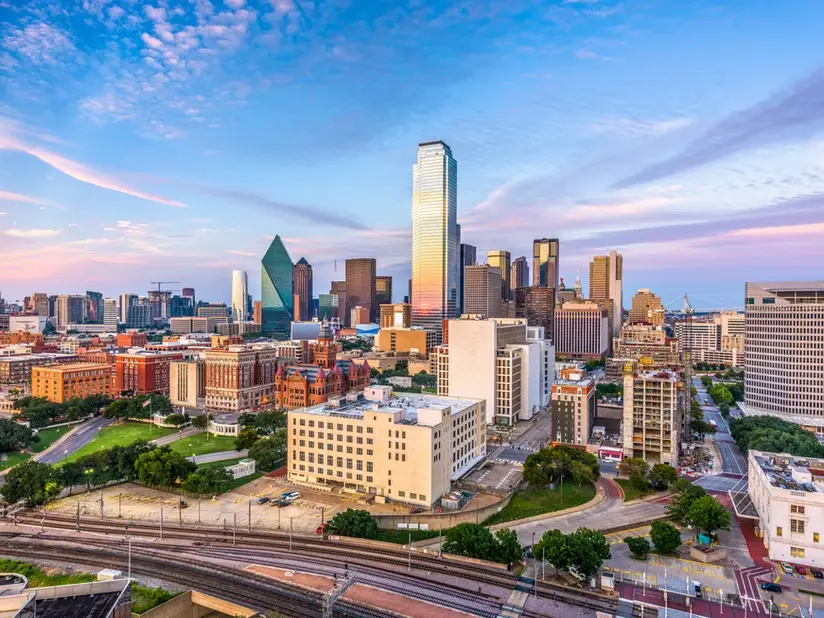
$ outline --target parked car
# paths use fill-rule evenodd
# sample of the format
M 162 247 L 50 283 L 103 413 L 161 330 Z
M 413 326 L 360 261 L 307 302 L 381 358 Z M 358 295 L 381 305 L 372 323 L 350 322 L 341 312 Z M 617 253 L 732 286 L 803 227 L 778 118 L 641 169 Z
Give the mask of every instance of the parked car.
M 810 571 L 812 574 L 816 579 L 820 579 L 824 578 L 824 573 L 820 570 L 816 568 L 811 568 Z
M 781 562 L 780 565 L 783 571 L 788 575 L 792 575 L 794 571 L 793 572 L 793 567 L 789 564 L 785 562 Z
M 410 514 L 417 514 L 425 512 L 426 510 L 428 510 L 423 507 L 415 507 L 410 510 Z
M 800 575 L 804 576 L 808 573 L 806 567 L 800 565 L 795 567 L 796 572 Z
M 760 584 L 761 589 L 766 591 L 775 593 L 780 594 L 782 593 L 782 587 L 779 585 L 772 582 L 765 582 Z
M 292 491 L 293 492 L 288 492 L 281 495 L 280 498 L 281 500 L 285 500 L 289 502 L 293 502 L 299 499 L 301 496 L 300 492 Z
M 264 496 L 257 499 L 257 504 L 264 504 L 270 501 L 270 498 Z

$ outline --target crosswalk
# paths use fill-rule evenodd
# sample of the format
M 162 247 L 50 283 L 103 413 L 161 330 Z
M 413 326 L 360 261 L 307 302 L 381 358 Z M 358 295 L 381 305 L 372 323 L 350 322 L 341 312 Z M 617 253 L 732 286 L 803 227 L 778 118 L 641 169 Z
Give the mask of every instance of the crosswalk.
M 759 587 L 760 581 L 767 581 L 772 572 L 771 569 L 761 566 L 754 566 L 736 571 L 736 578 L 739 589 L 739 594 L 743 602 L 748 609 L 760 612 L 766 612 L 765 604 L 761 600 Z

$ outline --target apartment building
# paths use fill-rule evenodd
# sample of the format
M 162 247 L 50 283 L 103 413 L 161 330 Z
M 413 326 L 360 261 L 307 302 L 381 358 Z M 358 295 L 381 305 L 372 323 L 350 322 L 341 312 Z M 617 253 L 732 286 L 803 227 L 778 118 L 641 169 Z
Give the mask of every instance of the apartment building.
M 32 396 L 44 398 L 56 403 L 63 403 L 74 397 L 83 398 L 93 395 L 110 395 L 112 391 L 112 365 L 107 365 L 87 363 L 67 363 L 67 364 L 48 366 L 36 366 L 32 368 L 32 377 L 31 382 Z
M 345 488 L 376 496 L 378 502 L 386 499 L 429 507 L 450 491 L 453 482 L 468 472 L 486 456 L 485 424 L 485 401 L 427 395 L 407 395 L 394 399 L 388 386 L 366 387 L 362 396 L 354 393 L 311 407 L 292 410 L 288 413 L 288 477 L 290 481 Z
M 251 410 L 275 400 L 275 376 L 277 369 L 277 350 L 272 347 L 237 345 L 231 345 L 224 349 L 212 349 L 204 352 L 205 366 L 205 403 L 207 408 L 232 411 Z
M 637 361 L 643 359 L 650 361 L 653 366 L 678 366 L 681 362 L 681 357 L 678 340 L 668 337 L 663 327 L 640 324 L 628 324 L 622 327 L 620 337 L 613 341 L 613 353 L 615 358 Z
M 633 457 L 642 458 L 652 464 L 661 462 L 676 466 L 678 462 L 679 442 L 682 429 L 682 399 L 684 395 L 683 384 L 675 371 L 661 369 L 653 370 L 640 369 L 633 372 L 630 366 L 624 375 L 623 404 L 623 448 L 625 457 Z
M 745 334 L 745 319 L 744 314 L 733 312 L 721 312 L 702 319 L 696 319 L 689 321 L 683 320 L 675 322 L 674 331 L 679 344 L 679 350 L 690 349 L 694 360 L 715 364 L 723 364 L 734 367 L 743 367 L 745 358 L 744 350 Z
M 566 444 L 587 445 L 595 416 L 596 392 L 594 380 L 585 376 L 585 372 L 577 369 L 567 368 L 561 370 L 559 379 L 553 384 L 551 397 L 552 439 Z
M 555 310 L 554 320 L 555 332 L 554 342 L 556 354 L 578 358 L 599 358 L 607 353 L 609 345 L 609 328 L 608 309 L 601 303 L 573 302 L 563 304 Z

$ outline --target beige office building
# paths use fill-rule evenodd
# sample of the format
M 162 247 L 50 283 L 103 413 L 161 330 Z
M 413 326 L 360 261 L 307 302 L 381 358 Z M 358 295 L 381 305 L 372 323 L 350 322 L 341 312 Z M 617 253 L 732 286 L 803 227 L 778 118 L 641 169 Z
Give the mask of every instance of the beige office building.
M 590 264 L 589 298 L 593 300 L 607 301 L 608 316 L 610 324 L 610 334 L 612 338 L 619 336 L 622 325 L 623 315 L 622 292 L 622 281 L 623 259 L 622 255 L 613 250 L 607 255 L 595 256 Z
M 380 352 L 405 352 L 414 355 L 426 357 L 431 349 L 440 343 L 441 334 L 437 331 L 414 328 L 381 328 L 375 339 L 375 345 Z
M 513 300 L 511 290 L 511 256 L 508 251 L 498 250 L 488 251 L 487 264 L 492 267 L 498 268 L 501 273 L 502 284 L 501 295 L 503 301 L 508 301 Z
M 175 361 L 170 364 L 170 400 L 173 405 L 191 408 L 198 408 L 203 405 L 205 396 L 206 363 L 202 360 L 192 360 L 190 361 Z
M 501 269 L 487 265 L 474 265 L 465 267 L 464 284 L 464 299 L 463 314 L 482 315 L 491 318 L 502 317 L 502 287 Z
M 666 463 L 674 466 L 678 464 L 678 447 L 682 429 L 682 399 L 684 395 L 683 384 L 675 372 L 668 370 L 630 370 L 624 373 L 623 406 L 623 444 L 624 456 L 641 458 L 650 463 Z
M 379 324 L 381 329 L 386 328 L 411 328 L 412 305 L 408 303 L 397 303 L 395 304 L 384 304 L 380 305 L 380 320 Z
M 628 322 L 632 324 L 642 323 L 657 326 L 663 325 L 665 320 L 664 309 L 660 298 L 648 289 L 639 289 L 633 297 L 631 307 L 629 311 Z
M 450 491 L 453 484 L 486 456 L 485 423 L 485 402 L 477 400 L 426 395 L 407 395 L 393 399 L 389 386 L 374 386 L 365 388 L 363 398 L 353 394 L 310 407 L 291 410 L 288 414 L 288 477 L 290 481 L 343 488 L 377 496 L 379 501 L 386 499 L 429 507 Z

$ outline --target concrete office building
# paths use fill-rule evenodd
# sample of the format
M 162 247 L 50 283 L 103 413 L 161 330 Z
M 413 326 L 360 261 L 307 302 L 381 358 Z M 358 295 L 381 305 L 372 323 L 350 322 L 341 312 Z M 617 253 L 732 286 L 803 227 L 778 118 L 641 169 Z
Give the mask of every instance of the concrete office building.
M 234 270 L 232 273 L 232 282 L 231 305 L 232 317 L 234 321 L 245 321 L 249 318 L 248 313 L 248 276 L 246 272 L 241 270 Z
M 170 364 L 170 390 L 169 397 L 172 405 L 190 408 L 199 408 L 203 406 L 205 395 L 205 387 L 206 365 L 204 360 L 189 360 L 187 361 L 175 361 Z
M 597 303 L 567 303 L 556 308 L 554 318 L 555 335 L 554 342 L 556 354 L 579 358 L 599 358 L 606 354 L 609 346 L 609 328 L 608 311 L 604 305 Z
M 205 404 L 208 409 L 235 411 L 251 410 L 274 401 L 274 385 L 277 368 L 277 353 L 274 348 L 263 346 L 231 345 L 224 349 L 212 349 L 204 352 L 205 370 Z
M 290 481 L 342 488 L 374 495 L 378 501 L 390 500 L 428 507 L 450 492 L 452 484 L 483 459 L 486 453 L 484 402 L 465 398 L 438 397 L 430 395 L 406 395 L 392 399 L 390 386 L 366 387 L 363 398 L 353 395 L 334 399 L 315 406 L 293 410 L 288 413 L 288 477 Z
M 666 463 L 674 466 L 678 465 L 679 444 L 682 433 L 682 402 L 684 395 L 683 385 L 676 372 L 662 369 L 650 370 L 641 369 L 634 371 L 628 369 L 624 374 L 623 403 L 623 456 L 641 458 L 651 464 L 658 463 Z
M 138 296 L 134 294 L 120 294 L 119 299 L 120 323 L 127 324 L 129 320 L 129 309 L 138 302 Z
M 533 264 L 532 268 L 533 284 L 534 287 L 549 287 L 558 288 L 560 272 L 559 267 L 559 240 L 556 238 L 551 239 L 547 238 L 535 239 L 533 242 Z
M 592 300 L 604 301 L 607 305 L 610 324 L 610 338 L 619 337 L 623 320 L 622 278 L 623 262 L 622 255 L 613 250 L 607 255 L 595 256 L 590 264 L 589 297 Z
M 551 403 L 552 433 L 551 438 L 556 441 L 568 444 L 587 445 L 591 433 L 595 416 L 596 391 L 594 380 L 586 377 L 584 371 L 576 369 L 562 369 L 560 373 L 560 379 L 556 380 L 552 387 Z
M 32 294 L 30 302 L 31 309 L 34 313 L 47 319 L 50 317 L 48 295 L 45 293 L 38 293 L 36 292 Z
M 766 414 L 796 423 L 820 433 L 824 433 L 824 281 L 812 282 L 791 282 L 747 283 L 745 290 L 745 346 L 746 362 L 744 403 L 738 405 L 746 415 Z
M 376 276 L 375 283 L 376 281 L 376 306 L 379 307 L 383 305 L 392 303 L 392 276 Z
M 457 164 L 448 145 L 441 141 L 419 143 L 416 162 L 413 166 L 412 191 L 412 289 L 410 302 L 413 306 L 413 326 L 435 330 L 441 330 L 442 320 L 454 317 L 458 303 L 458 275 L 459 246 L 457 216 Z
M 9 318 L 8 330 L 12 332 L 42 333 L 45 328 L 48 318 L 40 315 L 12 315 L 7 317 Z
M 118 309 L 117 300 L 113 298 L 105 298 L 103 302 L 103 323 L 108 329 L 116 330 L 118 323 L 119 312 Z
M 501 278 L 501 272 L 499 268 L 486 265 L 474 265 L 465 267 L 464 304 L 464 310 L 465 314 L 482 315 L 492 318 L 502 317 Z
M 488 251 L 487 260 L 487 264 L 492 267 L 498 268 L 501 273 L 502 282 L 501 291 L 501 297 L 503 301 L 508 301 L 512 300 L 511 287 L 511 256 L 508 251 L 498 250 Z
M 551 340 L 554 336 L 555 292 L 555 288 L 525 287 L 519 287 L 515 290 L 514 299 L 514 318 L 525 318 L 530 326 L 542 326 L 546 334 Z
M 313 272 L 312 267 L 305 258 L 302 257 L 293 268 L 294 321 L 298 322 L 312 320 L 314 312 L 313 309 Z
M 660 326 L 664 324 L 665 318 L 665 312 L 660 298 L 648 289 L 644 288 L 637 291 L 632 300 L 632 305 L 629 311 L 628 319 L 628 323 L 633 324 L 647 324 L 655 326 Z
M 397 303 L 395 304 L 384 304 L 380 306 L 380 328 L 411 328 L 412 306 L 407 303 Z
M 510 426 L 522 420 L 529 420 L 549 403 L 554 374 L 554 349 L 546 339 L 543 328 L 528 326 L 525 319 L 491 319 L 465 314 L 462 318 L 448 321 L 449 343 L 436 348 L 436 359 L 439 395 L 482 399 L 486 401 L 486 423 Z
M 362 307 L 366 312 L 365 318 L 359 313 L 359 323 L 362 324 L 375 322 L 377 313 L 376 294 L 376 258 L 356 258 L 346 260 L 345 266 L 346 278 L 345 282 L 346 296 L 346 307 L 348 311 L 346 318 L 346 325 L 353 327 L 357 324 L 352 322 L 352 310 L 357 307 Z
M 464 313 L 464 298 L 465 276 L 465 267 L 474 265 L 477 260 L 477 248 L 471 244 L 461 243 L 459 250 L 458 279 L 458 293 L 459 301 L 456 310 L 457 315 Z
M 531 285 L 531 282 L 529 274 L 529 265 L 526 256 L 521 256 L 512 261 L 510 269 L 510 298 L 514 300 L 516 289 L 520 287 L 527 287 Z
M 82 323 L 86 312 L 86 297 L 82 295 L 64 295 L 58 295 L 56 302 L 56 327 L 58 330 L 66 328 L 69 323 Z
M 169 322 L 172 333 L 179 335 L 193 333 L 211 333 L 216 332 L 218 318 L 210 317 L 183 317 L 179 318 L 170 318 Z
M 394 327 L 380 328 L 375 340 L 375 347 L 381 352 L 399 352 L 426 357 L 431 349 L 440 344 L 440 335 L 438 331 L 413 328 Z

